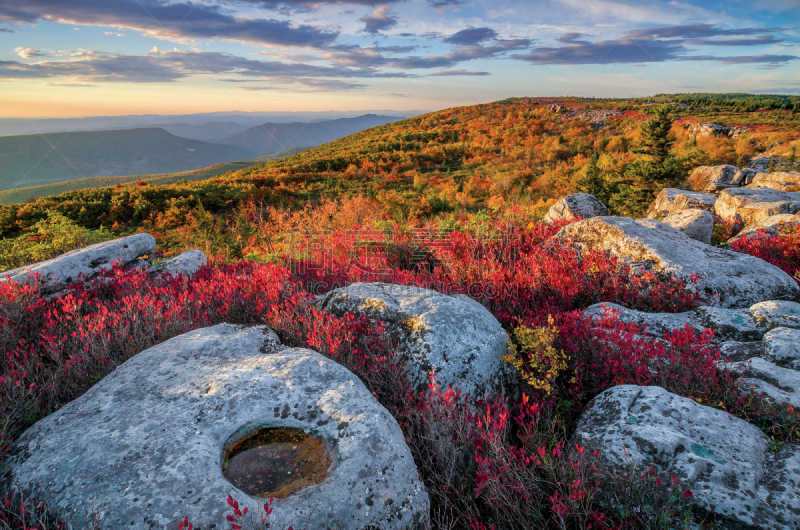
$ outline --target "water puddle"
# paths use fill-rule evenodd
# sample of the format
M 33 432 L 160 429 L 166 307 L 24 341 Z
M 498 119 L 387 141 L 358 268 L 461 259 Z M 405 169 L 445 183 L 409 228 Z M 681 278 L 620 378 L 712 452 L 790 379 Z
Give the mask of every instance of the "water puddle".
M 236 441 L 226 449 L 223 462 L 223 473 L 226 479 L 239 489 L 253 496 L 284 498 L 306 487 L 322 481 L 325 477 L 332 461 L 331 453 L 325 441 L 321 438 L 313 436 L 300 429 L 286 428 L 264 428 Z

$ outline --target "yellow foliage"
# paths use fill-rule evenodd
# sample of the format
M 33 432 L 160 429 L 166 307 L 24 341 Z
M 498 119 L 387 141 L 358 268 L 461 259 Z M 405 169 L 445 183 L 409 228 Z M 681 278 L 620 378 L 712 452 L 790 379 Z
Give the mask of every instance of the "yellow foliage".
M 553 346 L 557 333 L 553 317 L 549 314 L 547 327 L 534 328 L 523 326 L 516 328 L 514 332 L 518 345 L 511 343 L 509 349 L 510 353 L 504 356 L 504 360 L 513 366 L 527 383 L 536 389 L 551 394 L 556 379 L 568 368 L 567 362 L 570 358 Z M 574 383 L 574 378 L 569 382 Z

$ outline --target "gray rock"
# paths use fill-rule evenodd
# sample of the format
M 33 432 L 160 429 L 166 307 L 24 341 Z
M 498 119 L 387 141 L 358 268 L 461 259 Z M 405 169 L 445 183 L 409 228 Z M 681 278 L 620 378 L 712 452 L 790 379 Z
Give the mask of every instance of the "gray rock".
M 545 222 L 550 223 L 561 220 L 584 219 L 599 216 L 605 216 L 610 215 L 607 207 L 594 196 L 590 194 L 582 193 L 577 193 L 562 198 L 553 205 L 548 211 L 544 218 Z
M 103 528 L 172 529 L 185 516 L 203 527 L 230 528 L 224 517 L 231 512 L 225 501 L 228 495 L 255 512 L 258 500 L 243 493 L 224 478 L 221 467 L 224 446 L 249 431 L 264 426 L 298 427 L 326 439 L 335 458 L 324 480 L 274 502 L 272 520 L 275 528 L 373 528 L 424 528 L 428 521 L 429 500 L 399 426 L 356 376 L 343 367 L 311 350 L 281 347 L 275 334 L 263 326 L 247 328 L 224 324 L 181 335 L 134 356 L 76 400 L 35 424 L 20 437 L 4 467 L 4 480 L 51 506 L 75 509 L 74 528 L 87 528 L 85 514 L 93 498 L 104 506 Z
M 46 261 L 22 267 L 3 273 L 3 282 L 8 276 L 12 281 L 20 283 L 31 281 L 34 274 L 41 274 L 42 280 L 42 289 L 48 292 L 52 292 L 64 289 L 69 284 L 78 280 L 85 275 L 88 279 L 104 270 L 110 270 L 113 262 L 119 260 L 123 265 L 132 264 L 141 256 L 152 254 L 155 250 L 156 244 L 155 240 L 150 234 L 142 233 L 118 239 L 95 244 L 84 248 L 75 250 Z
M 766 328 L 755 321 L 748 310 L 741 310 L 702 306 L 693 311 L 681 313 L 650 313 L 629 309 L 613 303 L 599 303 L 588 307 L 583 313 L 588 316 L 601 317 L 608 311 L 616 312 L 620 321 L 646 327 L 646 335 L 661 338 L 664 334 L 677 330 L 683 330 L 687 325 L 696 332 L 700 333 L 709 328 L 714 332 L 715 339 L 723 341 L 735 341 L 760 340 L 764 335 Z
M 754 357 L 758 357 L 764 355 L 762 342 L 749 342 L 725 341 L 718 345 L 721 353 L 721 364 L 727 367 L 729 362 L 745 361 Z
M 800 370 L 800 330 L 787 328 L 776 328 L 764 335 L 763 342 L 763 350 L 765 359 L 779 366 L 796 370 Z
M 687 182 L 692 189 L 699 192 L 713 192 L 732 187 L 738 187 L 743 185 L 747 175 L 753 170 L 740 170 L 736 167 L 731 165 L 722 165 L 720 166 L 701 166 L 694 169 Z
M 724 219 L 734 218 L 741 221 L 746 225 L 762 221 L 768 217 L 780 214 L 793 214 L 800 211 L 800 193 L 794 193 L 762 188 L 757 189 L 747 188 L 724 189 L 720 194 L 715 204 L 715 213 Z
M 670 215 L 663 219 L 664 223 L 684 233 L 690 238 L 706 244 L 710 244 L 713 231 L 713 216 L 707 211 L 696 209 L 687 209 Z
M 689 191 L 672 188 L 665 188 L 658 194 L 648 210 L 648 219 L 662 218 L 685 209 L 700 209 L 714 213 L 714 206 L 717 200 L 715 196 L 703 193 Z
M 416 287 L 378 283 L 359 283 L 335 290 L 317 298 L 317 305 L 320 310 L 340 315 L 350 312 L 366 315 L 370 318 L 384 323 L 389 333 L 399 341 L 401 351 L 409 357 L 411 383 L 420 389 L 429 383 L 428 372 L 435 369 L 438 384 L 445 388 L 449 386 L 460 389 L 477 398 L 501 391 L 509 380 L 511 372 L 510 365 L 501 359 L 507 352 L 508 335 L 490 312 L 475 300 L 463 295 L 449 296 L 430 290 Z
M 159 275 L 167 273 L 174 277 L 179 274 L 185 276 L 191 276 L 207 263 L 206 255 L 202 251 L 196 250 L 190 250 L 153 267 L 148 271 L 153 275 Z
M 796 446 L 784 446 L 785 453 L 776 457 L 768 452 L 768 439 L 757 427 L 723 412 L 670 393 L 659 387 L 643 387 L 624 385 L 606 390 L 589 403 L 579 422 L 573 439 L 589 454 L 598 449 L 601 462 L 607 466 L 626 469 L 631 465 L 652 466 L 666 480 L 675 473 L 693 494 L 697 509 L 737 528 L 774 530 L 800 527 L 800 490 L 797 486 L 800 475 L 800 452 Z
M 581 251 L 597 250 L 616 256 L 635 267 L 668 273 L 686 281 L 689 288 L 696 288 L 705 299 L 707 305 L 732 308 L 748 307 L 754 303 L 764 300 L 793 299 L 800 291 L 795 280 L 775 266 L 755 257 L 708 245 L 691 239 L 681 232 L 663 223 L 651 221 L 652 228 L 628 218 L 616 217 L 598 217 L 577 222 L 563 228 L 555 237 L 576 246 Z M 694 287 L 691 278 L 695 273 L 699 279 Z
M 774 173 L 760 173 L 755 175 L 748 187 L 757 188 L 766 188 L 783 191 L 796 192 L 800 192 L 800 173 L 794 172 L 776 172 Z
M 750 307 L 750 312 L 756 321 L 760 323 L 768 329 L 773 329 L 777 327 L 783 327 L 796 329 L 800 329 L 800 304 L 791 301 L 779 300 L 770 300 L 757 303 Z
M 766 218 L 758 222 L 748 225 L 738 234 L 729 240 L 729 245 L 746 236 L 749 238 L 758 237 L 771 237 L 779 234 L 781 227 L 792 224 L 796 224 L 800 223 L 800 215 L 788 214 L 778 214 Z
M 742 374 L 741 378 L 736 381 L 751 393 L 760 394 L 770 402 L 781 406 L 779 410 L 784 406 L 791 405 L 796 408 L 800 409 L 800 371 L 781 367 L 771 363 L 759 357 L 755 357 L 747 361 L 732 363 L 727 366 L 728 369 Z

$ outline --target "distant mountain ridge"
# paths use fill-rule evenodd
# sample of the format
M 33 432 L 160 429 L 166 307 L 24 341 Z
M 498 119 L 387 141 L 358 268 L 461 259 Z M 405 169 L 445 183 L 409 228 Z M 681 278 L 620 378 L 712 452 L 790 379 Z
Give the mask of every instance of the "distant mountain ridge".
M 385 125 L 403 119 L 402 117 L 367 114 L 354 118 L 343 118 L 329 121 L 306 123 L 299 122 L 285 123 L 268 123 L 213 140 L 215 143 L 233 146 L 246 150 L 254 156 L 260 156 L 296 147 L 321 145 L 373 127 Z
M 58 133 L 0 137 L 0 189 L 4 190 L 55 183 L 75 179 L 100 176 L 113 176 L 190 171 L 225 162 L 248 159 L 250 155 L 248 151 L 233 146 L 206 142 L 179 137 L 159 128 L 141 128 L 124 130 Z

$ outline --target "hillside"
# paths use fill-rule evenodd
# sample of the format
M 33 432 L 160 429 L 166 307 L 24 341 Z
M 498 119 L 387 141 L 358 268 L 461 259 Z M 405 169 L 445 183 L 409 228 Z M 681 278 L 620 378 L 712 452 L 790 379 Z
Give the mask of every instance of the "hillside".
M 252 156 L 259 156 L 301 146 L 314 146 L 321 145 L 366 129 L 400 120 L 399 117 L 369 114 L 354 118 L 344 118 L 328 121 L 305 123 L 298 122 L 288 123 L 267 123 L 232 134 L 215 139 L 215 143 L 234 146 L 247 150 Z
M 160 128 L 143 128 L 138 129 L 0 137 L 0 190 L 56 183 L 79 178 L 177 172 L 195 170 L 214 164 L 249 158 L 245 150 L 230 146 L 210 143 L 177 137 Z
M 92 189 L 144 182 L 154 186 L 167 185 L 186 180 L 191 182 L 204 180 L 233 171 L 248 167 L 257 163 L 269 162 L 307 150 L 307 147 L 298 147 L 255 158 L 250 161 L 241 161 L 217 164 L 196 170 L 171 173 L 132 175 L 109 177 L 105 176 L 71 180 L 58 183 L 0 191 L 0 204 L 9 204 L 22 203 L 37 197 L 42 197 L 58 195 L 65 192 L 86 189 Z

